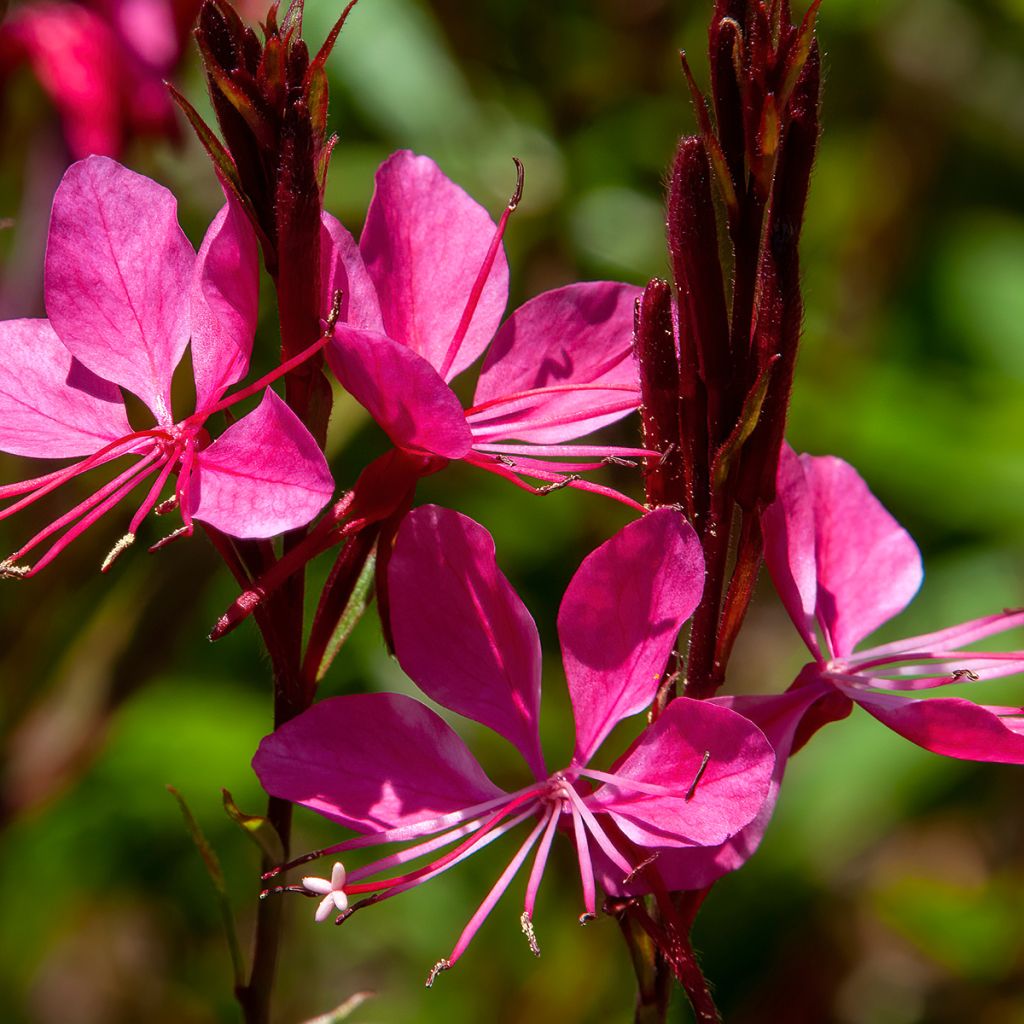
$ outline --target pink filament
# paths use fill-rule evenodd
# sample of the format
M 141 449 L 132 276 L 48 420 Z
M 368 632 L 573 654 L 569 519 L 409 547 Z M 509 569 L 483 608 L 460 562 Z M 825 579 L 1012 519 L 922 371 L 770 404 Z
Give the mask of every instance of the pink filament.
M 548 813 L 546 827 L 529 876 L 524 904 L 524 909 L 528 917 L 532 919 L 540 883 L 545 870 L 549 854 L 556 831 L 561 812 L 559 808 L 552 808 Z

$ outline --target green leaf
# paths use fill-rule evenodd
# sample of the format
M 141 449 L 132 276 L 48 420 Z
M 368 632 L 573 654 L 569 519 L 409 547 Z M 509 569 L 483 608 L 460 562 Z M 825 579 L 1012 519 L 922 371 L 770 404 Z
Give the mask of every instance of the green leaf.
M 278 832 L 267 818 L 245 814 L 236 805 L 231 794 L 226 788 L 222 790 L 224 807 L 229 817 L 240 826 L 243 830 L 259 847 L 267 859 L 275 864 L 281 864 L 285 858 L 283 845 Z
M 224 876 L 218 857 L 210 845 L 182 795 L 175 787 L 168 785 L 167 789 L 178 803 L 187 828 L 195 845 L 203 860 L 209 876 L 215 888 L 230 952 L 235 986 L 239 987 L 245 984 L 245 967 L 235 928 L 233 915 L 228 897 Z
M 365 562 L 348 603 L 326 647 L 323 658 L 317 672 L 317 683 L 321 681 L 337 654 L 348 638 L 368 606 L 375 574 L 376 554 L 372 552 Z

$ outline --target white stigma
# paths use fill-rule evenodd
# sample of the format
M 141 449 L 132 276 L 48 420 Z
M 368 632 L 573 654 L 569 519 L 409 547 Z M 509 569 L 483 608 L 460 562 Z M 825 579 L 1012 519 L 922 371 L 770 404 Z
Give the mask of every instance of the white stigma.
M 342 913 L 348 909 L 349 904 L 348 897 L 344 890 L 347 874 L 345 868 L 340 862 L 335 862 L 330 879 L 309 876 L 302 878 L 302 885 L 308 892 L 325 896 L 318 906 L 315 916 L 316 922 L 323 922 L 334 913 Z

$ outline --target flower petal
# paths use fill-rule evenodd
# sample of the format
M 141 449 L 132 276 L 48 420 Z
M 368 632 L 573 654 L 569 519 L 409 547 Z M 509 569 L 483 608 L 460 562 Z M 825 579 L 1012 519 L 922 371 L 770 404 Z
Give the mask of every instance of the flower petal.
M 502 791 L 492 784 L 462 741 L 437 714 L 408 696 L 396 694 L 366 694 L 331 698 L 321 701 L 262 740 L 252 765 L 268 793 L 310 808 L 357 831 L 370 832 L 428 820 L 500 796 Z
M 386 333 L 427 360 L 438 372 L 442 367 L 495 234 L 496 225 L 486 210 L 446 177 L 431 159 L 400 150 L 381 165 L 376 176 L 376 186 L 360 241 L 361 252 L 378 294 Z M 476 359 L 491 340 L 500 323 L 508 295 L 508 266 L 503 250 L 500 246 L 465 336 L 445 379 L 449 380 Z
M 395 652 L 403 669 L 429 697 L 446 707 L 493 729 L 517 746 L 539 779 L 547 775 L 540 749 L 538 722 L 541 688 L 541 647 L 534 620 L 497 565 L 493 538 L 482 526 L 462 514 L 432 505 L 415 509 L 404 518 L 390 559 L 388 593 Z
M 1024 709 L 981 706 L 960 698 L 935 698 L 913 699 L 891 694 L 866 693 L 851 687 L 843 687 L 844 691 L 863 708 L 888 727 L 910 741 L 930 751 L 950 757 L 983 762 L 1024 764 Z
M 375 286 L 368 273 L 358 246 L 350 233 L 337 219 L 327 213 L 323 213 L 321 235 L 322 294 L 325 310 L 330 308 L 336 291 L 343 293 L 339 321 L 359 329 L 385 333 Z
M 248 369 L 258 317 L 258 291 L 259 287 L 258 246 L 251 224 L 234 199 L 230 198 L 210 225 L 200 249 L 194 268 L 191 290 L 191 336 L 192 358 L 196 387 L 196 408 L 200 411 L 216 402 L 228 387 L 242 378 Z
M 195 253 L 177 222 L 177 202 L 169 190 L 105 157 L 92 156 L 69 167 L 54 198 L 45 263 L 45 301 L 52 326 L 71 353 L 97 375 L 129 389 L 149 406 L 160 423 L 170 424 L 170 381 L 189 339 L 189 296 Z
M 606 784 L 587 802 L 592 809 L 608 812 L 631 841 L 647 847 L 712 846 L 724 842 L 753 820 L 767 799 L 775 762 L 774 750 L 765 735 L 741 714 L 707 702 L 679 698 L 671 702 L 622 763 L 615 768 L 616 777 L 673 789 L 676 796 L 660 796 Z
M 628 391 L 579 390 L 542 394 L 528 401 L 499 405 L 470 416 L 470 425 L 487 430 L 489 437 L 496 426 L 502 428 L 501 437 L 549 445 L 582 436 L 619 419 L 637 407 L 640 400 L 637 373 L 632 354 L 634 304 L 642 289 L 612 281 L 576 284 L 543 293 L 517 309 L 501 327 L 487 353 L 474 398 L 476 406 L 534 389 L 570 385 L 576 386 L 601 385 L 632 389 Z M 614 406 L 611 412 L 597 411 Z
M 311 435 L 294 413 L 272 390 L 266 390 L 261 405 L 226 430 L 211 446 L 198 453 L 191 495 L 192 515 L 234 537 L 251 538 L 271 537 L 307 524 L 331 498 L 335 486 L 325 459 Z
M 853 705 L 827 685 L 818 683 L 794 688 L 777 695 L 715 698 L 703 703 L 730 709 L 748 719 L 763 733 L 775 751 L 775 761 L 767 796 L 753 820 L 721 845 L 695 848 L 659 848 L 656 868 L 671 892 L 705 888 L 724 875 L 741 867 L 758 848 L 772 816 L 789 757 L 809 729 L 847 715 Z M 602 887 L 612 895 L 639 895 L 650 891 L 641 874 L 625 885 L 620 872 L 606 862 L 602 864 Z M 703 777 L 697 788 L 698 794 L 703 782 Z
M 112 441 L 131 433 L 120 391 L 116 386 L 95 376 L 74 360 L 46 320 L 25 320 L 0 321 L 0 450 L 13 454 L 41 458 L 58 458 L 89 455 Z
M 665 508 L 650 513 L 627 526 L 586 558 L 568 586 L 559 612 L 558 628 L 577 730 L 575 763 L 584 765 L 611 729 L 622 719 L 646 708 L 653 698 L 680 629 L 698 603 L 704 584 L 704 562 L 696 534 L 676 510 Z
M 815 616 L 817 605 L 817 568 L 815 556 L 815 526 L 813 500 L 802 460 L 788 444 L 783 444 L 779 458 L 775 500 L 762 515 L 766 562 L 777 592 L 805 643 L 817 659 L 821 656 L 815 629 Z
M 801 459 L 813 500 L 818 588 L 818 615 L 836 656 L 845 658 L 859 641 L 905 608 L 920 587 L 923 574 L 919 550 L 911 537 L 880 503 L 851 465 L 837 458 L 802 455 Z
M 384 335 L 354 329 L 339 323 L 327 351 L 328 361 L 339 381 L 370 413 L 396 446 L 408 451 L 429 453 L 452 459 L 462 458 L 471 448 L 472 438 L 460 401 L 428 362 L 410 349 Z

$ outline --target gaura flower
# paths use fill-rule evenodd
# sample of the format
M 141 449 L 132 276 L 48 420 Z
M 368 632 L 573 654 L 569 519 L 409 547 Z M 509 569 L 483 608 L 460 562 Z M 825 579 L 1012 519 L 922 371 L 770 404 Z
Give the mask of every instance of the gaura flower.
M 1024 624 L 1024 611 L 1006 611 L 934 632 L 856 652 L 861 640 L 902 610 L 917 592 L 923 576 L 920 554 L 912 538 L 885 509 L 850 465 L 835 457 L 800 456 L 785 447 L 780 460 L 776 501 L 763 515 L 767 564 L 784 605 L 814 658 L 791 688 L 832 703 L 825 720 L 848 713 L 854 702 L 902 736 L 931 751 L 953 757 L 986 762 L 1024 763 L 1024 712 L 1021 708 L 980 705 L 962 698 L 919 696 L 943 685 L 987 680 L 1024 670 L 1024 651 L 986 652 L 963 649 L 984 638 Z M 894 691 L 910 691 L 914 696 L 904 696 Z M 810 713 L 823 710 L 811 703 Z M 801 735 L 810 735 L 805 723 Z
M 572 485 L 622 496 L 576 476 L 610 458 L 646 455 L 645 450 L 566 443 L 626 415 L 639 405 L 639 387 L 631 353 L 633 310 L 641 289 L 612 281 L 575 284 L 538 295 L 501 323 L 508 296 L 508 269 L 501 238 L 522 191 L 522 176 L 499 224 L 428 158 L 400 150 L 378 169 L 375 189 L 358 247 L 340 222 L 325 216 L 323 295 L 341 291 L 348 297 L 326 357 L 342 385 L 369 411 L 399 449 L 437 460 L 461 460 L 502 476 L 530 490 L 520 473 L 555 486 Z M 448 383 L 476 360 L 487 349 L 472 407 L 465 410 Z M 588 460 L 568 463 L 546 462 L 550 457 Z
M 412 843 L 363 867 L 288 889 L 321 896 L 320 919 L 342 906 L 339 922 L 361 907 L 398 894 L 435 877 L 525 822 L 530 831 L 461 934 L 450 955 L 437 963 L 427 982 L 456 962 L 535 847 L 520 924 L 537 953 L 532 922 L 536 896 L 556 831 L 571 835 L 579 866 L 585 922 L 596 914 L 595 855 L 614 865 L 621 878 L 641 871 L 653 848 L 693 848 L 721 843 L 753 819 L 765 799 L 774 761 L 770 745 L 756 727 L 726 708 L 686 699 L 674 700 L 609 773 L 590 766 L 595 753 L 616 724 L 651 704 L 680 628 L 697 604 L 703 585 L 703 562 L 697 537 L 676 511 L 662 508 L 634 522 L 587 557 L 569 585 L 559 611 L 558 628 L 576 727 L 575 750 L 567 767 L 552 773 L 546 766 L 538 735 L 541 653 L 536 625 L 496 563 L 492 537 L 471 519 L 435 506 L 424 506 L 404 518 L 390 564 L 391 623 L 399 663 L 427 695 L 440 704 L 499 733 L 520 751 L 533 777 L 523 788 L 508 793 L 495 786 L 454 731 L 435 713 L 409 696 L 380 693 L 337 697 L 322 701 L 263 740 L 252 764 L 266 789 L 365 834 L 295 861 L 289 868 L 319 856 L 390 843 Z M 426 863 L 374 881 L 372 877 L 423 858 Z
M 222 396 L 248 369 L 258 308 L 257 245 L 245 217 L 230 203 L 213 220 L 197 256 L 176 221 L 176 202 L 169 190 L 105 157 L 92 157 L 69 167 L 54 199 L 46 257 L 44 287 L 48 319 L 0 322 L 0 451 L 37 458 L 77 458 L 78 462 L 35 479 L 0 488 L 0 498 L 19 498 L 0 512 L 0 519 L 11 515 L 78 475 L 122 456 L 132 457 L 132 464 L 0 563 L 0 575 L 27 576 L 39 571 L 74 539 L 154 474 L 155 479 L 111 557 L 131 543 L 143 518 L 155 507 L 172 472 L 178 474 L 173 498 L 157 511 L 179 508 L 184 526 L 171 537 L 191 533 L 195 518 L 236 537 L 266 538 L 307 523 L 332 496 L 333 482 L 321 451 L 294 413 L 268 388 L 257 408 L 227 428 L 212 445 L 203 425 L 210 416 L 265 388 L 268 377 L 230 397 Z M 171 414 L 171 380 L 190 338 L 197 412 L 179 421 Z M 135 393 L 154 415 L 154 426 L 133 431 L 119 388 Z M 56 534 L 62 534 L 31 567 L 18 564 L 25 555 Z
M 848 716 L 856 703 L 899 734 L 931 751 L 968 760 L 1024 763 L 1024 713 L 1020 708 L 983 706 L 961 698 L 918 696 L 945 684 L 974 683 L 1024 670 L 1024 652 L 983 652 L 961 649 L 966 645 L 1024 623 L 1024 611 L 998 613 L 937 632 L 856 652 L 859 641 L 904 609 L 920 586 L 923 574 L 919 551 L 908 533 L 889 514 L 850 465 L 835 457 L 799 456 L 784 445 L 778 470 L 777 499 L 763 516 L 767 566 L 787 610 L 814 658 L 784 694 L 715 698 L 711 703 L 732 709 L 755 723 L 772 743 L 777 757 L 769 795 L 754 821 L 717 848 L 662 852 L 657 866 L 669 890 L 702 888 L 743 865 L 759 846 L 775 806 L 787 761 L 822 726 Z M 619 892 L 632 895 L 649 891 L 640 877 Z M 614 886 L 617 876 L 602 864 L 602 876 Z
M 67 145 L 75 158 L 96 154 L 116 156 L 134 135 L 178 136 L 172 105 L 164 82 L 181 58 L 183 44 L 199 6 L 199 0 L 92 0 L 84 3 L 44 2 L 21 5 L 0 28 L 0 77 L 26 61 L 60 113 Z

